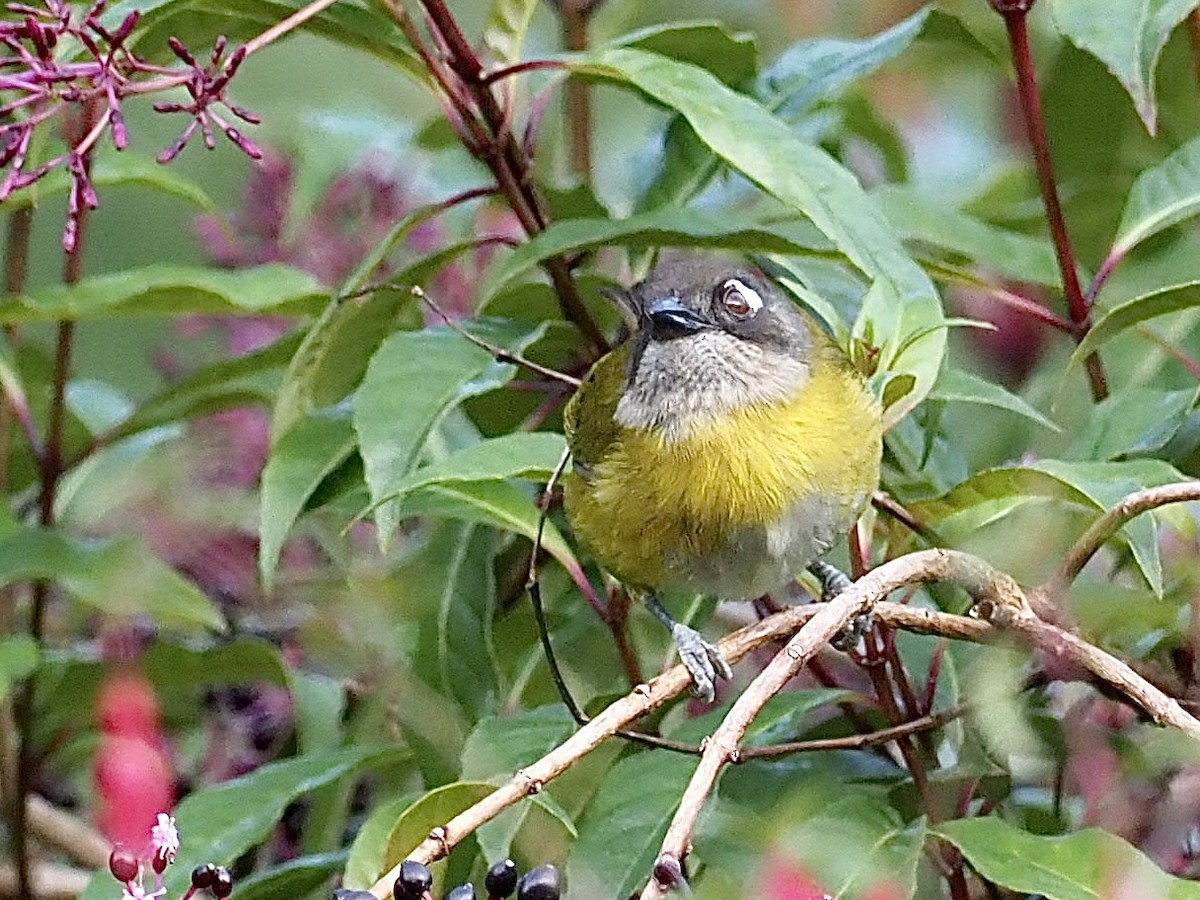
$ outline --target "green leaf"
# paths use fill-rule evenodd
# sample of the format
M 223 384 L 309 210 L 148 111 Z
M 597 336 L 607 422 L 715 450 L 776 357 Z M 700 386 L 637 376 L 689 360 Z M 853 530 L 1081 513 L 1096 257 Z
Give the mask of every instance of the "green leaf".
M 1096 828 L 1090 828 L 1064 836 L 1033 835 L 993 815 L 939 823 L 929 830 L 955 845 L 986 880 L 1022 893 L 1040 894 L 1050 900 L 1099 900 L 1106 897 L 1129 896 L 1164 898 L 1168 900 L 1193 900 L 1200 897 L 1200 884 L 1168 875 L 1139 850 L 1114 835 Z
M 393 492 L 384 497 L 383 501 L 395 500 L 414 490 L 436 484 L 459 482 L 493 481 L 515 479 L 545 481 L 552 475 L 566 448 L 565 440 L 561 434 L 546 432 L 514 433 L 485 440 L 457 451 L 413 471 L 394 485 Z
M 789 47 L 761 74 L 757 90 L 758 98 L 773 111 L 792 121 L 814 105 L 848 84 L 859 81 L 908 49 L 924 28 L 931 12 L 930 7 L 924 7 L 885 31 L 860 40 L 833 38 L 805 39 Z
M 287 668 L 288 682 L 292 695 L 299 749 L 302 754 L 309 754 L 331 751 L 339 747 L 342 741 L 341 723 L 345 708 L 346 696 L 341 684 L 336 680 L 326 676 L 297 669 Z
M 431 516 L 478 523 L 522 535 L 532 541 L 536 538 L 539 512 L 530 498 L 507 482 L 466 482 L 434 485 L 408 493 L 398 505 L 397 519 L 415 516 Z M 571 571 L 579 571 L 579 565 L 564 538 L 552 521 L 546 520 L 541 546 Z
M 1111 253 L 1113 257 L 1123 256 L 1146 239 L 1200 213 L 1200 138 L 1196 138 L 1181 146 L 1159 164 L 1142 171 L 1134 182 L 1127 198 Z
M 497 697 L 502 693 L 500 669 L 492 639 L 492 624 L 495 617 L 495 586 L 492 572 L 496 537 L 487 530 L 468 525 L 463 527 L 453 554 L 442 573 L 437 620 L 437 658 L 441 692 L 459 702 L 470 719 L 474 720 L 496 708 Z
M 896 235 L 888 228 L 874 201 L 864 192 L 852 174 L 818 148 L 800 141 L 787 124 L 749 97 L 732 91 L 703 69 L 630 48 L 612 48 L 570 58 L 574 69 L 628 85 L 681 114 L 696 134 L 718 157 L 777 199 L 807 216 L 873 283 L 856 322 L 855 334 L 879 343 L 880 381 L 893 386 L 880 392 L 891 402 L 885 410 L 885 426 L 890 427 L 924 398 L 939 372 L 947 340 L 940 301 L 929 278 L 905 253 Z
M 484 44 L 492 51 L 501 66 L 518 62 L 521 58 L 523 45 L 537 4 L 537 0 L 492 0 L 484 30 Z
M 1129 94 L 1139 115 L 1150 134 L 1156 133 L 1157 105 L 1155 97 L 1155 74 L 1160 54 L 1174 28 L 1197 6 L 1197 0 L 1127 0 L 1106 6 L 1104 14 L 1099 16 L 1092 0 L 1052 0 L 1051 11 L 1056 28 L 1074 45 L 1096 57 L 1119 81 Z
M 174 814 L 181 837 L 179 859 L 166 872 L 166 896 L 180 896 L 190 883 L 190 872 L 195 865 L 209 861 L 229 866 L 249 849 L 262 842 L 277 825 L 287 805 L 296 799 L 362 769 L 386 763 L 396 758 L 398 751 L 358 747 L 302 757 L 284 762 L 270 763 L 241 778 L 199 790 L 189 795 L 176 807 Z M 113 877 L 104 869 L 93 878 L 81 900 L 106 900 L 112 896 Z
M 616 244 L 638 248 L 654 248 L 664 246 L 709 247 L 784 253 L 803 253 L 808 247 L 780 234 L 779 223 L 760 223 L 729 212 L 712 213 L 696 209 L 666 208 L 638 214 L 622 219 L 570 219 L 555 223 L 517 248 L 489 272 L 480 291 L 482 308 L 512 281 L 527 274 L 550 257 Z
M 146 614 L 165 627 L 224 631 L 225 623 L 221 614 L 205 594 L 148 551 L 140 541 L 130 538 L 101 541 L 76 540 L 54 529 L 23 529 L 0 540 L 0 585 L 38 579 L 53 580 L 61 584 L 80 601 L 105 613 L 117 616 Z
M 280 372 L 299 346 L 302 335 L 294 333 L 286 335 L 265 348 L 234 358 L 220 360 L 192 374 L 139 404 L 132 413 L 118 424 L 109 438 L 116 439 L 158 426 L 239 406 L 269 402 L 277 390 Z
M 890 185 L 873 192 L 892 225 L 905 239 L 949 252 L 1006 277 L 1056 287 L 1061 283 L 1060 271 L 1052 247 L 1048 241 L 993 226 L 932 199 L 909 187 Z
M 613 45 L 636 48 L 705 68 L 724 83 L 735 87 L 749 81 L 757 72 L 757 47 L 755 35 L 745 32 L 735 32 L 719 21 L 695 21 L 653 25 L 627 33 L 613 41 Z
M 574 895 L 581 897 L 635 897 L 653 868 L 654 860 L 688 779 L 695 766 L 694 760 L 668 753 L 638 753 L 619 762 L 607 773 L 579 826 L 579 837 L 572 848 L 567 865 L 567 881 Z
M 215 212 L 216 204 L 198 184 L 180 175 L 177 169 L 159 164 L 153 159 L 128 150 L 120 152 L 114 150 L 100 152 L 96 156 L 91 173 L 91 181 L 99 189 L 120 186 L 146 187 L 190 203 L 207 212 Z M 72 182 L 66 169 L 56 168 L 28 189 L 16 191 L 4 201 L 9 211 L 37 202 L 41 202 L 48 196 L 67 193 Z
M 1105 312 L 1096 322 L 1073 352 L 1069 362 L 1070 366 L 1078 365 L 1092 353 L 1109 340 L 1137 325 L 1155 318 L 1200 306 L 1200 278 L 1155 289 L 1135 297 Z
M 488 783 L 472 781 L 460 781 L 435 788 L 407 807 L 395 821 L 388 834 L 383 861 L 382 871 L 387 871 L 405 859 L 412 850 L 425 840 L 433 829 L 442 825 L 460 812 L 478 802 L 493 792 L 496 788 Z
M 265 585 L 271 585 L 281 550 L 297 518 L 324 479 L 338 468 L 355 450 L 356 436 L 347 410 L 334 410 L 308 416 L 294 424 L 272 447 L 261 477 L 259 571 Z
M 462 753 L 462 775 L 463 779 L 484 780 L 508 779 L 514 772 L 534 762 L 567 738 L 574 729 L 574 723 L 564 706 L 556 704 L 503 716 L 491 716 L 480 720 L 468 738 Z M 525 804 L 482 826 L 477 834 L 484 857 L 495 861 L 509 854 L 513 839 L 526 819 L 531 807 Z M 573 832 L 574 828 L 566 814 L 559 812 L 556 816 Z
M 295 315 L 318 311 L 329 295 L 312 277 L 288 265 L 272 264 L 239 271 L 157 264 L 86 278 L 73 285 L 56 284 L 25 295 L 0 301 L 0 324 L 14 324 L 36 321 L 198 313 Z
M 448 328 L 434 328 L 416 332 L 402 332 L 392 335 L 373 356 L 354 401 L 353 422 L 358 438 L 372 503 L 376 504 L 395 491 L 393 486 L 415 469 L 430 434 L 449 412 L 464 400 L 504 385 L 515 373 L 514 365 L 498 363 L 490 353 Z M 481 321 L 465 324 L 476 336 L 513 353 L 520 353 L 543 335 L 544 325 L 532 329 L 509 322 Z M 394 501 L 377 507 L 375 517 L 380 543 L 387 544 L 399 519 Z
M 1162 449 L 1179 429 L 1196 403 L 1200 391 L 1196 388 L 1174 391 L 1134 386 L 1127 386 L 1091 407 L 1088 419 L 1071 444 L 1068 457 L 1083 460 L 1106 460 L 1128 455 L 1148 455 Z
M 940 499 L 913 505 L 913 512 L 924 521 L 934 524 L 953 515 L 1005 499 L 1037 497 L 1057 500 L 1102 513 L 1126 495 L 1142 488 L 1183 480 L 1183 476 L 1167 463 L 1149 459 L 1132 459 L 1118 462 L 1072 462 L 1042 460 L 1021 466 L 990 469 L 971 476 Z M 1135 562 L 1150 588 L 1158 595 L 1162 590 L 1162 569 L 1154 519 L 1148 516 L 1141 516 L 1127 523 L 1119 534 L 1128 543 Z
M 237 900 L 276 900 L 283 897 L 302 897 L 310 894 L 320 887 L 345 865 L 348 855 L 345 850 L 334 852 L 306 855 L 252 874 L 246 878 L 237 880 Z
M 986 405 L 1016 413 L 1054 431 L 1060 431 L 1059 427 L 1024 399 L 1012 393 L 1000 385 L 963 370 L 945 367 L 926 399 L 945 402 L 961 402 Z
M 31 674 L 37 667 L 41 654 L 37 642 L 27 635 L 13 635 L 0 638 L 0 702 L 5 699 L 14 684 Z
M 407 795 L 384 802 L 374 807 L 356 835 L 350 849 L 343 876 L 343 886 L 350 889 L 367 889 L 386 871 L 384 865 L 388 837 L 393 827 L 405 811 L 414 804 L 420 795 Z

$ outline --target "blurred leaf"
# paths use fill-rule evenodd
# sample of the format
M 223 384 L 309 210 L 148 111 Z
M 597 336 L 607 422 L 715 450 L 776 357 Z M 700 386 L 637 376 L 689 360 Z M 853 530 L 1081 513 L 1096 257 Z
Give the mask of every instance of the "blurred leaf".
M 129 150 L 121 152 L 104 150 L 96 154 L 91 172 L 91 180 L 97 189 L 119 186 L 132 186 L 145 187 L 190 203 L 207 212 L 214 212 L 217 206 L 200 185 L 181 175 L 173 168 L 159 164 L 153 159 Z M 56 168 L 35 183 L 31 188 L 16 191 L 3 202 L 9 212 L 32 203 L 40 203 L 50 196 L 68 193 L 71 181 L 68 172 L 62 168 Z
M 368 889 L 385 871 L 384 864 L 388 837 L 393 827 L 407 808 L 413 805 L 420 796 L 413 794 L 389 800 L 374 807 L 354 838 L 345 867 L 343 877 L 343 886 L 350 889 Z
M 1052 460 L 1039 460 L 1022 466 L 990 469 L 973 475 L 940 499 L 911 505 L 912 512 L 921 520 L 934 524 L 943 519 L 988 502 L 1008 498 L 1040 497 L 1062 501 L 1102 512 L 1113 506 L 1126 495 L 1142 488 L 1183 480 L 1181 475 L 1169 465 L 1158 460 L 1134 459 L 1117 462 L 1067 462 Z M 1149 516 L 1140 516 L 1127 523 L 1118 534 L 1127 541 L 1137 566 L 1156 596 L 1162 593 L 1162 569 L 1154 519 Z
M 281 550 L 298 516 L 324 479 L 338 468 L 354 452 L 356 437 L 347 409 L 339 409 L 311 415 L 295 423 L 272 447 L 261 476 L 259 571 L 265 585 L 270 588 Z
M 386 872 L 405 859 L 411 851 L 426 839 L 434 828 L 442 826 L 456 815 L 483 799 L 496 789 L 493 785 L 475 781 L 459 781 L 430 790 L 402 811 L 388 832 L 382 870 Z
M 6 324 L 63 319 L 86 319 L 151 315 L 213 313 L 294 315 L 318 311 L 329 295 L 310 275 L 285 264 L 273 264 L 238 270 L 227 270 L 159 264 L 88 277 L 73 285 L 56 284 L 25 295 L 0 301 L 0 323 Z
M 1087 422 L 1072 441 L 1068 454 L 1070 458 L 1084 460 L 1109 460 L 1125 455 L 1146 455 L 1161 450 L 1179 429 L 1196 402 L 1200 391 L 1196 388 L 1174 391 L 1134 386 L 1127 386 L 1091 407 Z
M 1111 253 L 1115 257 L 1123 256 L 1147 238 L 1200 213 L 1200 137 L 1181 146 L 1159 164 L 1141 171 L 1134 183 L 1127 198 Z
M 568 737 L 576 727 L 568 711 L 560 704 L 518 711 L 511 715 L 486 717 L 480 720 L 468 738 L 462 753 L 462 778 L 478 780 L 506 780 L 516 771 L 533 763 Z M 484 858 L 491 860 L 499 859 L 509 854 L 512 842 L 531 809 L 527 803 L 480 827 L 477 835 Z M 574 827 L 566 813 L 558 809 L 555 816 L 574 834 Z M 539 795 L 545 800 L 549 795 Z
M 567 880 L 574 895 L 582 897 L 634 897 L 645 883 L 680 797 L 696 764 L 694 760 L 674 754 L 641 752 L 621 760 L 607 772 L 579 827 L 579 838 L 572 848 L 567 865 Z
M 74 539 L 58 531 L 47 529 L 23 529 L 0 540 L 0 585 L 38 579 L 49 579 L 60 583 L 81 602 L 113 616 L 147 615 L 163 626 L 175 628 L 224 630 L 225 622 L 220 612 L 203 592 L 156 557 L 138 539 L 120 538 L 105 541 Z
M 485 440 L 457 451 L 413 471 L 395 484 L 393 492 L 382 499 L 386 501 L 398 499 L 412 491 L 435 484 L 516 479 L 544 481 L 549 478 L 558 464 L 566 447 L 565 440 L 561 434 L 549 432 L 519 432 Z
M 1056 432 L 1061 430 L 1058 426 L 1025 400 L 998 384 L 963 370 L 947 367 L 941 372 L 927 399 L 945 402 L 961 402 L 986 405 L 1016 413 Z
M 838 688 L 814 688 L 791 690 L 771 697 L 747 730 L 745 744 L 749 746 L 764 746 L 780 742 L 796 740 L 803 731 L 803 721 L 814 711 L 854 696 L 852 691 Z M 669 734 L 672 739 L 697 743 L 714 732 L 728 714 L 732 700 L 688 719 Z
M 930 7 L 924 7 L 886 30 L 860 40 L 833 38 L 804 39 L 785 50 L 760 76 L 756 92 L 759 100 L 770 109 L 787 119 L 794 119 L 821 100 L 825 99 L 847 84 L 861 80 L 908 49 L 924 28 L 931 12 Z
M 5 699 L 13 685 L 32 673 L 37 667 L 41 654 L 37 642 L 27 635 L 12 635 L 0 638 L 0 702 Z
M 1169 876 L 1140 851 L 1114 835 L 1096 828 L 1090 828 L 1065 836 L 1033 835 L 993 815 L 938 823 L 929 829 L 956 846 L 984 878 L 999 885 L 1024 893 L 1040 894 L 1050 900 L 1095 900 L 1102 897 L 1134 896 L 1189 900 L 1200 897 L 1200 884 Z
M 449 483 L 427 487 L 407 494 L 398 506 L 398 519 L 416 516 L 431 516 L 478 523 L 522 535 L 532 541 L 536 538 L 539 512 L 532 500 L 507 482 L 477 482 Z M 553 522 L 547 519 L 542 537 L 542 547 L 570 570 L 578 570 L 579 566 L 570 548 Z
M 1080 364 L 1085 358 L 1109 340 L 1136 325 L 1161 316 L 1200 306 L 1200 278 L 1182 283 L 1157 288 L 1121 304 L 1103 313 L 1072 354 L 1069 365 L 1074 366 Z
M 917 869 L 921 857 L 925 834 L 924 820 L 906 824 L 895 810 L 873 791 L 851 788 L 848 796 L 799 811 L 785 806 L 777 820 L 778 835 L 775 840 L 786 853 L 816 875 L 835 897 L 866 897 L 871 887 L 881 883 L 901 897 L 914 897 Z M 859 848 L 859 852 L 845 853 L 848 847 Z
M 239 879 L 236 886 L 238 900 L 276 900 L 283 897 L 302 897 L 318 889 L 345 865 L 348 855 L 346 850 L 335 852 L 307 855 L 255 872 L 243 879 Z
M 538 0 L 492 0 L 484 30 L 484 45 L 494 53 L 498 64 L 505 65 L 518 62 L 521 58 L 523 46 Z
M 415 468 L 430 434 L 447 413 L 468 397 L 480 395 L 505 384 L 515 374 L 515 366 L 497 362 L 490 353 L 448 328 L 432 328 L 417 332 L 394 333 L 374 354 L 354 401 L 353 420 L 373 505 L 395 491 L 395 485 Z M 476 336 L 511 353 L 520 353 L 543 336 L 545 325 L 534 328 L 504 321 L 481 320 L 463 324 Z M 379 505 L 374 513 L 380 542 L 386 546 L 399 520 L 395 501 Z
M 624 34 L 612 43 L 616 46 L 632 47 L 705 68 L 721 81 L 733 87 L 744 84 L 754 77 L 757 70 L 757 43 L 754 34 L 731 31 L 728 26 L 718 21 L 696 21 L 656 24 Z
M 1197 6 L 1197 0 L 1129 0 L 1107 6 L 1105 15 L 1096 15 L 1096 6 L 1089 0 L 1051 0 L 1051 11 L 1056 28 L 1074 45 L 1096 57 L 1120 82 L 1130 96 L 1139 115 L 1150 134 L 1156 133 L 1157 105 L 1155 97 L 1155 74 L 1160 54 L 1174 28 Z
M 923 400 L 939 372 L 947 340 L 940 301 L 927 275 L 908 257 L 871 198 L 865 194 L 853 175 L 821 150 L 796 139 L 789 126 L 751 98 L 730 90 L 702 69 L 629 48 L 613 48 L 571 58 L 576 70 L 625 83 L 681 114 L 703 142 L 724 161 L 780 201 L 806 215 L 873 282 L 855 326 L 855 334 L 880 348 L 880 383 L 893 382 L 894 388 L 879 391 L 890 402 L 883 415 L 888 428 Z
M 873 192 L 892 225 L 906 240 L 922 243 L 964 258 L 972 264 L 985 267 L 1004 277 L 1058 287 L 1061 281 L 1057 260 L 1049 241 L 1002 229 L 972 217 L 905 186 L 888 185 Z
M 759 223 L 729 212 L 713 213 L 691 208 L 683 209 L 669 208 L 634 215 L 624 219 L 571 219 L 551 224 L 547 229 L 525 242 L 490 271 L 480 292 L 482 308 L 511 282 L 533 270 L 543 261 L 553 256 L 615 244 L 632 247 L 659 247 L 663 246 L 712 247 L 786 253 L 804 252 L 807 248 L 780 234 L 778 223 Z
M 109 439 L 117 439 L 147 429 L 240 406 L 268 402 L 274 397 L 279 381 L 279 373 L 300 345 L 301 334 L 293 333 L 284 336 L 268 346 L 244 355 L 217 361 L 184 378 L 138 405 L 130 415 L 118 424 Z
M 336 680 L 320 674 L 288 668 L 288 680 L 292 695 L 295 723 L 300 754 L 311 754 L 334 750 L 342 744 L 341 722 L 345 710 L 346 696 L 341 684 Z
M 492 576 L 495 536 L 485 529 L 466 526 L 451 558 L 442 573 L 437 620 L 437 658 L 441 692 L 459 703 L 471 721 L 495 709 L 497 697 L 502 693 L 500 672 L 492 639 L 492 623 L 495 616 L 495 584 Z

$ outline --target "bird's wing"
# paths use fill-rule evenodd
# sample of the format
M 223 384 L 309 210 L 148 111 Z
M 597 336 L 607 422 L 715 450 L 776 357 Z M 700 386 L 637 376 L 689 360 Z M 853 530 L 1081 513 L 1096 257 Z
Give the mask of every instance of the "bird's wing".
M 572 453 L 574 471 L 588 480 L 595 465 L 606 457 L 621 434 L 622 428 L 615 420 L 616 409 L 623 389 L 626 373 L 628 350 L 622 346 L 596 363 L 566 407 L 564 414 L 565 433 Z

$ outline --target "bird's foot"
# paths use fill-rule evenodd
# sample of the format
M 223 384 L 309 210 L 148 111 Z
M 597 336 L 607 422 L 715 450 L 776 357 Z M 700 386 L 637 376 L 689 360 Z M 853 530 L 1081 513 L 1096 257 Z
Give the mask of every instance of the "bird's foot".
M 830 643 L 836 649 L 843 652 L 850 652 L 857 649 L 874 624 L 873 616 L 870 609 L 856 616 Z M 815 562 L 808 568 L 821 582 L 823 602 L 829 602 L 853 584 L 852 580 L 843 572 L 834 566 L 824 562 Z
M 729 680 L 733 671 L 716 646 L 705 639 L 695 630 L 685 625 L 675 622 L 670 625 L 672 636 L 682 662 L 691 675 L 693 695 L 707 703 L 711 703 L 715 696 L 715 683 L 717 677 Z

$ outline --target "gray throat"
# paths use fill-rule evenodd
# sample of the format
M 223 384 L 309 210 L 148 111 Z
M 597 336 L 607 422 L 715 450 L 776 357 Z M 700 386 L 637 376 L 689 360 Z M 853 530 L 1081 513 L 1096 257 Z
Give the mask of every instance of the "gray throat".
M 667 341 L 647 340 L 633 354 L 625 390 L 616 408 L 616 422 L 624 427 L 660 431 L 670 444 L 684 439 L 696 428 L 748 405 L 780 402 L 793 396 L 809 379 L 809 365 L 793 357 L 770 351 L 720 330 L 708 330 Z

